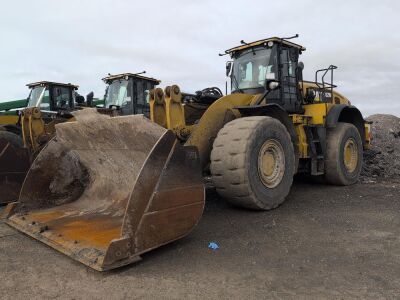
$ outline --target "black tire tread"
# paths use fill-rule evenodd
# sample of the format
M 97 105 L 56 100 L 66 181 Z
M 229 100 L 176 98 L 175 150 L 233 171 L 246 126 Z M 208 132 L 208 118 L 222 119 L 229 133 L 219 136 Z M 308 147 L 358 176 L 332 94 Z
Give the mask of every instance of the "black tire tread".
M 0 139 L 5 139 L 15 147 L 19 148 L 23 147 L 23 143 L 22 138 L 18 135 L 12 132 L 4 130 L 0 130 Z
M 326 182 L 335 185 L 340 185 L 344 186 L 353 184 L 358 181 L 358 177 L 361 170 L 362 160 L 362 143 L 361 138 L 356 127 L 352 124 L 339 122 L 334 128 L 328 129 L 327 134 L 327 150 L 325 162 L 325 178 Z M 358 173 L 356 178 L 347 178 L 341 169 L 340 163 L 340 148 L 337 144 L 342 142 L 344 135 L 349 131 L 353 132 L 360 152 L 359 154 L 360 160 L 360 164 L 356 172 Z
M 273 209 L 282 203 L 282 199 L 276 199 L 276 201 L 267 205 L 261 202 L 252 191 L 247 175 L 246 159 L 248 146 L 253 137 L 253 133 L 259 125 L 267 119 L 281 128 L 287 135 L 288 140 L 290 141 L 290 136 L 284 125 L 274 118 L 263 116 L 255 116 L 236 119 L 226 124 L 219 132 L 217 137 L 214 141 L 213 148 L 211 154 L 211 164 L 210 168 L 213 182 L 216 188 L 217 193 L 233 205 L 250 209 L 265 210 Z M 288 195 L 281 195 L 284 199 Z M 291 142 L 289 146 L 293 148 Z M 293 155 L 294 158 L 294 151 L 292 151 Z

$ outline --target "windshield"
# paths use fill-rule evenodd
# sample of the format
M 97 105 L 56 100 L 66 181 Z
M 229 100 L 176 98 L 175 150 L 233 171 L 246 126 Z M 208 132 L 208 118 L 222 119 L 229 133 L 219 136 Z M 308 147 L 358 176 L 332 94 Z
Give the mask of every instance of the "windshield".
M 245 89 L 265 87 L 265 79 L 276 79 L 278 74 L 276 74 L 276 57 L 274 48 L 267 49 L 263 48 L 255 48 L 242 53 L 234 59 L 232 77 L 232 91 Z
M 42 98 L 43 98 L 45 87 L 41 86 L 37 86 L 33 88 L 32 87 L 30 94 L 28 98 L 28 107 L 38 107 Z
M 105 100 L 106 107 L 110 107 L 111 105 L 120 106 L 124 106 L 130 102 L 131 98 L 128 94 L 130 95 L 129 87 L 130 88 L 128 80 L 116 80 L 109 85 L 108 88 Z

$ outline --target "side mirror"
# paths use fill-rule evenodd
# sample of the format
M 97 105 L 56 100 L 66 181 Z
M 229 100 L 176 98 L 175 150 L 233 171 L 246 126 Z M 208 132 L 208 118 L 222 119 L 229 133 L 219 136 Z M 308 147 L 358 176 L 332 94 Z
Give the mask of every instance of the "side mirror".
M 229 76 L 231 72 L 233 64 L 232 61 L 228 61 L 226 64 L 226 76 Z
M 86 96 L 86 103 L 88 107 L 92 107 L 93 105 L 93 100 L 94 94 L 95 93 L 91 92 Z
M 280 84 L 278 80 L 272 79 L 270 80 L 266 80 L 266 89 L 269 91 L 275 90 L 279 88 L 280 86 Z
M 297 79 L 300 81 L 304 80 L 303 79 L 303 75 L 304 63 L 300 61 L 299 63 L 298 61 L 296 73 L 297 75 Z

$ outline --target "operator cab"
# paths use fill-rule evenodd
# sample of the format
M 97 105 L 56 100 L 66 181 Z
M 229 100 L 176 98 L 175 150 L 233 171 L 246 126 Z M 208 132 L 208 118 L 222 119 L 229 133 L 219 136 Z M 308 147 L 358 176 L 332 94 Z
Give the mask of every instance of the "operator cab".
M 55 112 L 62 110 L 63 111 L 70 111 L 75 108 L 76 102 L 76 91 L 79 87 L 77 85 L 60 83 L 45 81 L 37 82 L 26 85 L 31 89 L 30 93 L 28 97 L 28 102 L 27 107 L 38 107 L 44 112 L 48 111 Z
M 227 74 L 231 79 L 231 93 L 264 94 L 263 101 L 270 103 L 275 103 L 281 106 L 290 113 L 297 113 L 302 111 L 302 94 L 299 88 L 299 83 L 302 79 L 302 63 L 298 64 L 298 58 L 302 51 L 307 50 L 304 47 L 281 38 L 274 37 L 250 43 L 246 43 L 242 41 L 242 45 L 226 50 L 225 53 L 230 55 L 232 59 L 227 65 Z M 276 88 L 271 91 L 271 87 Z
M 150 90 L 154 89 L 156 85 L 160 84 L 161 81 L 153 78 L 143 76 L 139 74 L 123 73 L 124 74 L 113 75 L 103 78 L 103 80 L 107 85 L 105 96 L 105 108 L 108 109 L 113 108 L 118 110 L 121 115 L 143 114 L 148 118 L 150 114 L 149 97 Z

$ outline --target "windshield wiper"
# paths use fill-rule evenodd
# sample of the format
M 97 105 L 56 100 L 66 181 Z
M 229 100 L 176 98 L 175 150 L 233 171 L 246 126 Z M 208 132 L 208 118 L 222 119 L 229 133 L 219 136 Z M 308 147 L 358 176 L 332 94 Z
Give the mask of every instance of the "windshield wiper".
M 235 75 L 233 74 L 232 73 L 232 78 L 236 89 L 235 90 L 241 93 L 244 93 L 243 90 L 239 88 L 239 85 Z

